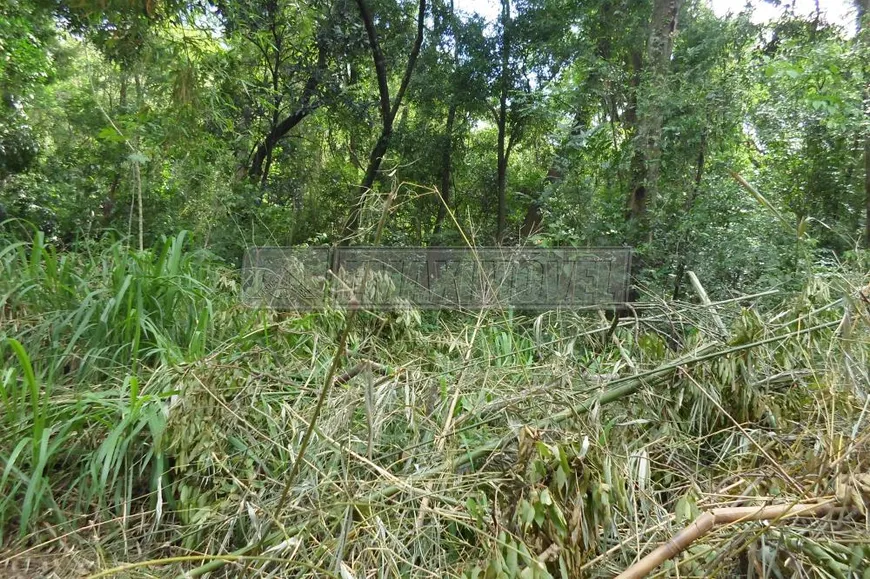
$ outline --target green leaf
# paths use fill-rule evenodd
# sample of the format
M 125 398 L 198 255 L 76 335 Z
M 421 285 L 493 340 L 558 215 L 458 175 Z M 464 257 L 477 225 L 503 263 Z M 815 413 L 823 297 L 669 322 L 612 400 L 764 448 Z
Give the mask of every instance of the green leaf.
M 543 489 L 540 495 L 539 499 L 542 504 L 548 506 L 553 504 L 552 498 L 550 494 L 549 489 Z
M 39 442 L 39 446 L 40 450 L 38 454 L 39 459 L 32 471 L 22 506 L 19 536 L 22 538 L 28 534 L 29 530 L 30 520 L 34 512 L 38 512 L 42 504 L 43 490 L 44 481 L 43 478 L 43 473 L 48 457 L 47 450 L 51 432 L 48 428 L 42 432 L 42 436 Z M 51 493 L 50 487 L 46 490 Z
M 505 543 L 504 549 L 505 553 L 505 564 L 508 574 L 512 577 L 516 576 L 519 570 L 518 559 L 518 551 L 512 540 L 508 539 Z
M 522 519 L 524 529 L 527 529 L 535 519 L 536 511 L 534 507 L 527 500 L 523 499 L 520 504 L 520 508 Z

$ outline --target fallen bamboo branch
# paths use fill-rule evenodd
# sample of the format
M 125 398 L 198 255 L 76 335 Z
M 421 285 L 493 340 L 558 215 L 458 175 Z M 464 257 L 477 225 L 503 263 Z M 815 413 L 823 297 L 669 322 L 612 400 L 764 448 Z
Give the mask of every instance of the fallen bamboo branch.
M 775 505 L 760 507 L 733 507 L 717 509 L 704 513 L 663 544 L 621 573 L 615 579 L 643 579 L 657 567 L 666 561 L 677 556 L 694 542 L 708 533 L 716 526 L 752 521 L 773 520 L 799 516 L 812 517 L 821 517 L 829 513 L 836 505 L 834 499 L 824 503 L 806 504 L 802 503 Z
M 182 562 L 209 560 L 218 560 L 224 563 L 231 562 L 250 561 L 288 563 L 304 567 L 311 571 L 315 571 L 323 576 L 334 577 L 338 576 L 325 569 L 317 567 L 305 562 L 287 558 L 260 556 L 228 555 L 183 555 L 123 564 L 118 566 L 100 571 L 85 578 L 88 579 L 100 579 L 145 567 L 154 567 L 170 565 Z

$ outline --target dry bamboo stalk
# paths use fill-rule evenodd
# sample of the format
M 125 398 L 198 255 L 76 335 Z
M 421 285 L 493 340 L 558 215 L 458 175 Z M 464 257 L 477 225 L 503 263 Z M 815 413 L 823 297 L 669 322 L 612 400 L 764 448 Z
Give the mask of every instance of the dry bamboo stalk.
M 692 285 L 699 297 L 702 303 L 710 312 L 714 322 L 716 325 L 722 336 L 728 338 L 728 331 L 723 321 L 713 305 L 700 281 L 694 272 L 690 270 L 686 272 Z
M 826 515 L 835 507 L 835 501 L 829 501 L 824 503 L 806 504 L 786 504 L 761 507 L 732 507 L 711 510 L 703 514 L 673 537 L 617 576 L 616 579 L 642 579 L 667 560 L 675 557 L 687 548 L 695 541 L 709 532 L 716 526 L 741 522 L 778 519 L 797 516 L 817 517 Z

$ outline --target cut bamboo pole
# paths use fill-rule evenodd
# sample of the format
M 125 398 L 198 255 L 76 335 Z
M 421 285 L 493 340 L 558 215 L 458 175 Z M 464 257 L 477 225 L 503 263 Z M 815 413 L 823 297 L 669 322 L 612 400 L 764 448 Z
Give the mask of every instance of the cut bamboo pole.
M 741 522 L 778 519 L 797 516 L 814 517 L 824 516 L 834 508 L 835 501 L 812 504 L 786 504 L 761 507 L 735 507 L 716 509 L 706 512 L 670 539 L 620 574 L 615 579 L 643 579 L 657 567 L 666 561 L 677 556 L 695 541 L 705 535 L 717 526 Z
M 713 305 L 700 281 L 694 272 L 690 270 L 686 272 L 695 291 L 698 295 L 702 303 L 710 312 L 714 322 L 716 325 L 722 336 L 728 338 L 729 335 L 726 326 Z

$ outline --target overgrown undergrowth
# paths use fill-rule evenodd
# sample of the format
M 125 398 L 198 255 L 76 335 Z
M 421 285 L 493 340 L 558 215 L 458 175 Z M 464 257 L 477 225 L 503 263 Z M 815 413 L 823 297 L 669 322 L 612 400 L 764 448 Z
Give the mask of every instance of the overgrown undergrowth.
M 238 305 L 236 274 L 205 253 L 186 249 L 184 234 L 138 253 L 120 243 L 84 246 L 73 252 L 56 252 L 37 234 L 31 243 L 3 242 L 0 251 L 0 576 L 194 576 L 481 577 L 614 576 L 703 512 L 712 508 L 835 500 L 836 511 L 824 517 L 734 524 L 718 528 L 657 570 L 657 576 L 866 577 L 870 562 L 870 376 L 870 286 L 865 263 L 813 271 L 798 295 L 745 296 L 705 307 L 690 303 L 659 302 L 652 295 L 636 314 L 612 323 L 599 313 L 549 312 L 535 317 L 503 313 L 363 313 L 349 330 L 347 348 L 299 468 L 292 468 L 348 318 L 341 310 L 301 314 L 248 310 Z

